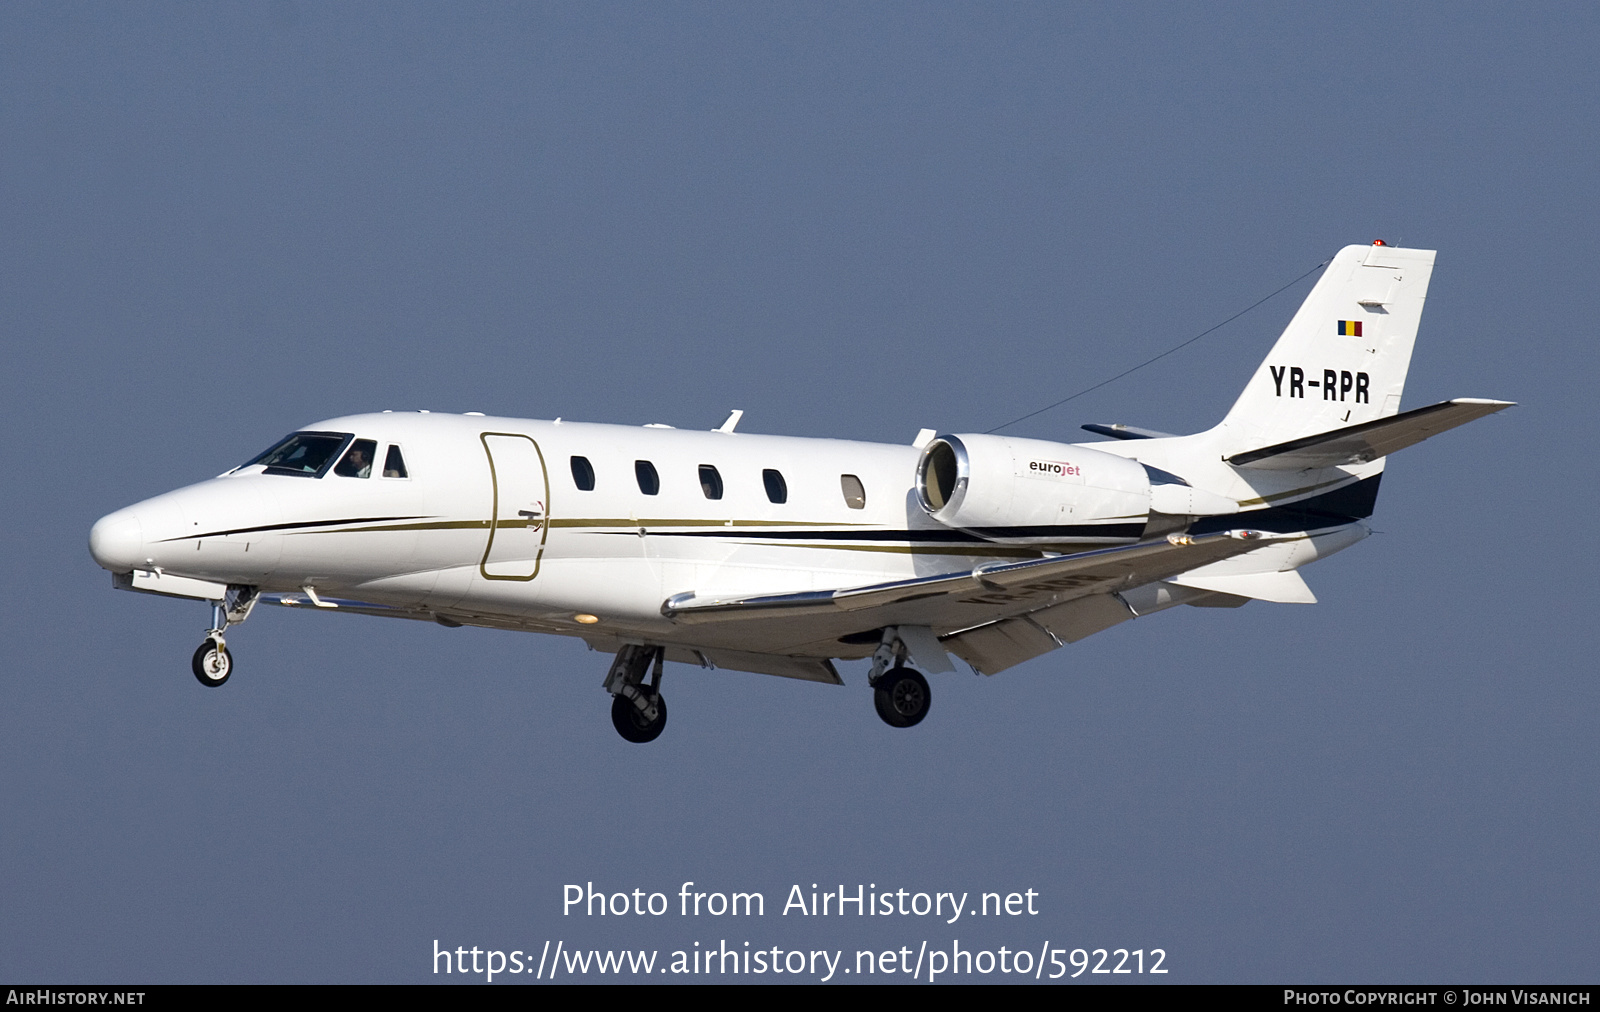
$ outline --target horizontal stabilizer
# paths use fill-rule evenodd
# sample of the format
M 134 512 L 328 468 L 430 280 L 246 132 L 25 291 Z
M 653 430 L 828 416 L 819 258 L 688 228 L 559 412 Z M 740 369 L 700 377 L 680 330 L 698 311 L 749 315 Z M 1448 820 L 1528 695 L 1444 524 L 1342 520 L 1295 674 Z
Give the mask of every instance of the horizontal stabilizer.
M 1172 434 L 1120 424 L 1108 424 L 1092 423 L 1082 425 L 1081 429 L 1097 434 L 1125 440 L 1134 439 L 1171 438 Z
M 1232 465 L 1271 470 L 1300 470 L 1367 463 L 1419 442 L 1439 433 L 1512 406 L 1515 402 L 1469 398 L 1458 398 L 1376 420 L 1329 431 L 1229 456 L 1224 459 Z
M 1316 604 L 1315 595 L 1296 570 L 1219 576 L 1192 576 L 1187 574 L 1169 578 L 1166 582 L 1199 590 L 1213 591 L 1238 597 L 1280 603 Z

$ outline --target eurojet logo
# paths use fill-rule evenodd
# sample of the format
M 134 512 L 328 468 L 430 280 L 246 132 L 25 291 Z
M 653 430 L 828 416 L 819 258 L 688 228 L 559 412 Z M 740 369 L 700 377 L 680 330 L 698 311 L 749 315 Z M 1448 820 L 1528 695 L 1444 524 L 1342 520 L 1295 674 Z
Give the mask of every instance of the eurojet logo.
M 1321 379 L 1307 379 L 1307 371 L 1299 367 L 1268 366 L 1275 384 L 1276 397 L 1304 398 L 1308 387 L 1320 390 L 1322 400 L 1342 401 L 1351 400 L 1357 403 L 1370 403 L 1369 396 L 1370 379 L 1368 373 L 1326 369 L 1321 370 Z
M 1067 477 L 1082 477 L 1081 467 L 1067 462 L 1051 461 L 1032 461 L 1029 465 L 1030 472 L 1042 476 Z

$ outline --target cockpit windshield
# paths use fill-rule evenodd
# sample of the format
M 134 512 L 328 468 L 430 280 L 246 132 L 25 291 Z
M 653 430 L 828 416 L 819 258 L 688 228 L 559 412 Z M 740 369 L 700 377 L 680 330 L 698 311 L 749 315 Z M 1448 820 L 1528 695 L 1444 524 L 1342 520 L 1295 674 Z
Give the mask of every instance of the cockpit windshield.
M 292 434 L 242 466 L 263 465 L 267 474 L 321 477 L 351 438 L 353 434 L 328 432 L 298 432 Z

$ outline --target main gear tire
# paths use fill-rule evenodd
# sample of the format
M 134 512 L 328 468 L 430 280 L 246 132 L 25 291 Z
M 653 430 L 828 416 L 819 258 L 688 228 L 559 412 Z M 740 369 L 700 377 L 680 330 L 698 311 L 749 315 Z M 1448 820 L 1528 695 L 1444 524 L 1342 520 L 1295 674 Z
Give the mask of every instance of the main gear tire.
M 916 725 L 927 715 L 931 702 L 931 693 L 928 683 L 921 673 L 911 668 L 897 667 L 885 673 L 879 680 L 874 692 L 874 705 L 880 717 L 892 727 L 903 728 Z
M 611 714 L 614 726 L 619 734 L 626 740 L 633 743 L 646 743 L 654 740 L 662 733 L 667 719 L 667 710 L 663 696 L 657 695 L 654 700 L 658 713 L 654 721 L 648 721 L 631 700 L 622 695 L 615 695 L 613 699 Z

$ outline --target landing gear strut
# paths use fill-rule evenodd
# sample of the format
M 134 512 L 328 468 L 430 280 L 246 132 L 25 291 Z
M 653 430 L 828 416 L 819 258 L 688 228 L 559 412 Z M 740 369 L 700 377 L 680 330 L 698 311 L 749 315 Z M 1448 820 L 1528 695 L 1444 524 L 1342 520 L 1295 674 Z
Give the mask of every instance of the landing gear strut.
M 605 680 L 604 687 L 613 696 L 612 719 L 617 732 L 628 742 L 643 743 L 652 741 L 660 735 L 666 723 L 667 711 L 660 689 L 665 648 L 629 644 L 623 646 L 616 656 Z M 654 660 L 651 682 L 644 684 L 644 676 Z
M 229 626 L 242 623 L 249 615 L 258 598 L 257 587 L 231 584 L 224 599 L 212 603 L 212 627 L 206 632 L 206 638 L 194 653 L 191 666 L 193 674 L 201 684 L 210 687 L 221 686 L 230 678 L 233 668 L 233 661 L 224 638 L 224 633 Z
M 892 727 L 903 728 L 914 726 L 927 716 L 931 701 L 930 687 L 921 673 L 903 664 L 908 652 L 895 626 L 884 629 L 882 641 L 873 656 L 873 662 L 868 680 L 874 691 L 874 705 L 879 717 Z

